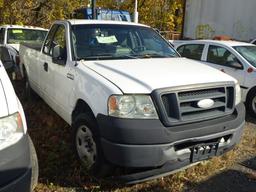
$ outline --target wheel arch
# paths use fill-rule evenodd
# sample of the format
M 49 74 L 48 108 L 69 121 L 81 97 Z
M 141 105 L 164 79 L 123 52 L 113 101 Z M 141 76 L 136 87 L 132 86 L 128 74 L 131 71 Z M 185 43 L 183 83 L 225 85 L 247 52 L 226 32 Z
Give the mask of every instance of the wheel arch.
M 79 98 L 76 102 L 76 104 L 73 111 L 72 112 L 72 124 L 73 124 L 79 114 L 84 113 L 90 116 L 90 118 L 91 118 L 96 121 L 96 119 L 95 115 L 93 111 L 87 102 L 86 103 L 83 99 Z

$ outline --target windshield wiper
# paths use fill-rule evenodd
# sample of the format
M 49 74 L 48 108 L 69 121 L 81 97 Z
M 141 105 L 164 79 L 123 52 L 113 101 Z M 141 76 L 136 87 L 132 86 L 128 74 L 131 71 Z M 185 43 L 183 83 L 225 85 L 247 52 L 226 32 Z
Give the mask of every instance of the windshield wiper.
M 111 54 L 103 54 L 99 55 L 91 55 L 82 57 L 78 57 L 75 59 L 79 61 L 82 60 L 95 60 L 108 59 L 112 59 L 114 56 Z
M 150 58 L 162 58 L 175 57 L 172 55 L 165 55 L 154 53 L 146 53 L 144 54 L 137 54 L 121 55 L 116 56 L 118 55 L 107 54 L 97 55 L 87 56 L 79 58 L 77 58 L 78 61 L 83 60 L 101 60 L 118 59 L 133 59 Z
M 83 57 L 77 58 L 78 61 L 83 60 L 102 60 L 107 59 L 105 60 L 114 59 L 112 60 L 117 59 L 115 60 L 120 59 L 137 59 L 139 58 L 134 56 L 128 55 L 123 55 L 117 56 L 113 55 L 109 54 L 111 55 L 96 55 Z
M 132 56 L 140 58 L 164 58 L 168 57 L 168 56 L 155 53 L 147 53 L 143 54 L 133 54 Z

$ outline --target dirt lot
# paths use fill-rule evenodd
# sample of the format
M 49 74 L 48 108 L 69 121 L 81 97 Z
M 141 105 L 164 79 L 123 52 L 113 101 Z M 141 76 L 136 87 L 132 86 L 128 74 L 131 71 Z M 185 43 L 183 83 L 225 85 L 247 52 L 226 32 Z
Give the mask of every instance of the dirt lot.
M 235 192 L 256 192 L 256 119 L 248 116 L 242 140 L 239 146 L 224 156 L 212 159 L 212 160 L 203 162 L 182 172 L 179 172 L 170 176 L 147 182 L 131 186 L 118 186 L 115 181 L 104 181 L 98 180 L 86 174 L 83 168 L 75 158 L 72 151 L 70 141 L 71 128 L 39 98 L 31 101 L 26 101 L 23 96 L 22 92 L 23 84 L 19 82 L 15 84 L 16 91 L 22 102 L 27 117 L 28 129 L 36 148 L 38 156 L 40 169 L 39 183 L 35 190 L 37 192 L 70 192 L 97 191 L 113 191 L 117 192 L 144 191 L 154 191 L 165 192 L 169 191 L 204 192 L 222 192 L 226 191 Z

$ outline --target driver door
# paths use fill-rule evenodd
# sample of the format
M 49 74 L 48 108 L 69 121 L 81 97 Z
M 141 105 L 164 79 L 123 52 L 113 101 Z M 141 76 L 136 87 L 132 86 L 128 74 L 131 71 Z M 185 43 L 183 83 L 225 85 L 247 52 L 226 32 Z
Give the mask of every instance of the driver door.
M 65 37 L 69 34 L 67 31 L 68 26 L 66 26 L 63 24 L 58 24 L 58 25 L 50 43 L 49 54 L 45 54 L 44 62 L 43 67 L 44 71 L 43 75 L 45 76 L 41 79 L 44 79 L 44 88 L 48 104 L 53 107 L 56 112 L 64 119 L 68 122 L 70 117 L 69 111 L 70 97 L 73 92 L 72 91 L 73 86 L 74 82 L 74 72 L 72 71 L 70 66 L 72 65 L 71 56 L 68 56 L 68 43 Z

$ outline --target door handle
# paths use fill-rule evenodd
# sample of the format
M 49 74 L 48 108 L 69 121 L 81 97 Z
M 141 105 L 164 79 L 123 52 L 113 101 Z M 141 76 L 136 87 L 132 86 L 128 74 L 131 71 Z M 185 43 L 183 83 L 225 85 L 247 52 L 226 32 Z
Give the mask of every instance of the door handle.
M 48 71 L 48 63 L 45 62 L 44 65 L 44 69 L 47 73 Z
M 73 80 L 74 80 L 74 75 L 70 73 L 67 73 L 67 78 Z

